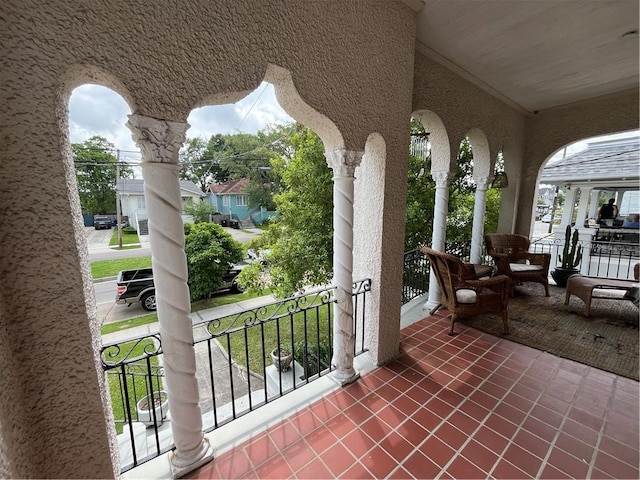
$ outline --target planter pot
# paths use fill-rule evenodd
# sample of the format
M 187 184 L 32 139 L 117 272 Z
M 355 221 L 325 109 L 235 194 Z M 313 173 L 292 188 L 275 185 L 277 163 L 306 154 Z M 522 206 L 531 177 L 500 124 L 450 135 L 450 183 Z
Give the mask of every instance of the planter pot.
M 275 348 L 271 353 L 271 356 L 273 364 L 277 369 L 281 372 L 287 371 L 289 369 L 293 359 L 293 355 L 292 352 L 285 356 L 281 356 L 279 349 Z
M 566 287 L 567 282 L 569 277 L 573 275 L 579 274 L 579 270 L 574 268 L 569 269 L 565 269 L 560 267 L 556 267 L 554 271 L 550 272 L 552 277 L 558 286 L 563 288 Z
M 151 395 L 147 395 L 138 401 L 136 405 L 136 409 L 139 423 L 140 421 L 148 427 L 154 426 L 154 414 L 151 408 Z M 155 417 L 157 425 L 161 425 L 166 417 L 169 410 L 168 399 L 168 395 L 166 391 L 158 391 L 153 393 L 153 398 L 155 405 Z

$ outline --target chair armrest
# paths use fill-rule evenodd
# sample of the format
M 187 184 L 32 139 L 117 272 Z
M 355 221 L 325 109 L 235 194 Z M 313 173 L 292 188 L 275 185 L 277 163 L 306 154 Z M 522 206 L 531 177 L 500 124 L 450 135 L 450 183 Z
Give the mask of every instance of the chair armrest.
M 504 302 L 508 298 L 510 289 L 509 288 L 511 280 L 510 280 L 509 276 L 501 274 L 488 279 L 467 281 L 467 285 L 474 287 L 478 291 L 486 288 L 496 293 L 501 293 Z
M 528 253 L 526 258 L 531 264 L 538 265 L 542 265 L 545 270 L 548 270 L 550 263 L 551 257 L 551 253 Z

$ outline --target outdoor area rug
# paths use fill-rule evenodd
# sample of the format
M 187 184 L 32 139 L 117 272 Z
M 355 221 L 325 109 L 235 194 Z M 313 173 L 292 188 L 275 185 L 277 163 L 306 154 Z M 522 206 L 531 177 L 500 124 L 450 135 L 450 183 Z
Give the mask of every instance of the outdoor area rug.
M 467 319 L 460 320 L 460 322 L 496 336 L 503 337 L 522 344 L 626 377 L 639 380 L 639 310 L 630 301 L 622 300 L 617 301 L 593 299 L 591 307 L 591 318 L 583 316 L 584 304 L 579 298 L 572 296 L 569 305 L 564 305 L 565 289 L 550 285 L 550 297 L 545 297 L 542 286 L 531 283 L 516 287 L 515 296 L 509 301 L 510 335 L 502 335 L 502 322 L 499 316 L 486 314 Z

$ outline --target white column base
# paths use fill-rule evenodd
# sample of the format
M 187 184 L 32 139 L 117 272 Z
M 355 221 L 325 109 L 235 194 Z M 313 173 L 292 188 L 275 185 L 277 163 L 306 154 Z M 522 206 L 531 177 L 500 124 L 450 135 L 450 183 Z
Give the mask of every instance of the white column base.
M 209 462 L 214 459 L 214 453 L 208 439 L 205 436 L 200 446 L 196 449 L 185 456 L 177 457 L 174 451 L 170 453 L 169 458 L 172 476 L 174 479 L 179 478 Z
M 340 386 L 344 386 L 354 382 L 360 377 L 360 373 L 353 369 L 347 371 L 335 370 L 330 376 L 331 379 Z
M 424 305 L 424 309 L 429 311 L 430 312 L 436 307 L 439 305 L 441 305 L 440 302 L 435 301 L 431 300 L 428 300 Z

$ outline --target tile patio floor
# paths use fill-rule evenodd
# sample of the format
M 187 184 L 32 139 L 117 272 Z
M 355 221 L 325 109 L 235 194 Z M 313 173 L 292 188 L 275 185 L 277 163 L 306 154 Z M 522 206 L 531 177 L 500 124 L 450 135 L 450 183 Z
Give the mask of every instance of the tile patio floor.
M 348 387 L 335 391 L 193 472 L 186 478 L 510 478 L 639 478 L 639 383 L 489 335 L 456 323 L 457 336 L 451 337 L 446 334 L 449 321 L 439 312 L 401 330 L 401 355 L 389 365 L 376 369 Z

